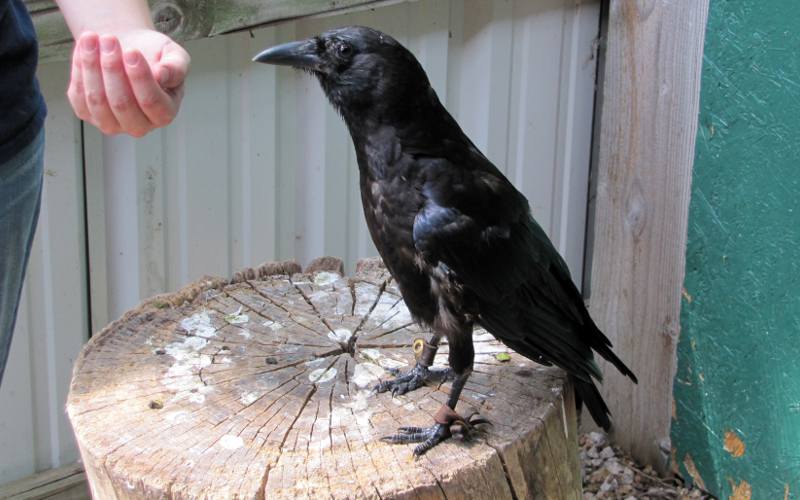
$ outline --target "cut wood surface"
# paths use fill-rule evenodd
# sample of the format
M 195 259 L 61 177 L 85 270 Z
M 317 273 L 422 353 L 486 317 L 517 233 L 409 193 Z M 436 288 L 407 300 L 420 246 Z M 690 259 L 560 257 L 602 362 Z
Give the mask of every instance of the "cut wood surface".
M 475 330 L 476 367 L 456 409 L 464 415 L 477 411 L 492 422 L 481 436 L 469 442 L 453 438 L 414 460 L 411 445 L 389 445 L 378 440 L 403 425 L 429 426 L 448 393 L 449 385 L 427 386 L 403 396 L 371 393 L 371 388 L 393 368 L 406 369 L 413 367 L 412 341 L 427 334 L 413 323 L 395 284 L 378 259 L 361 261 L 353 277 L 341 276 L 341 260 L 327 258 L 312 263 L 304 274 L 296 263 L 271 263 L 236 274 L 231 281 L 208 277 L 176 293 L 151 298 L 92 338 L 76 362 L 67 407 L 95 499 L 133 498 L 559 498 L 581 498 L 573 396 L 560 370 L 540 366 L 511 352 L 483 330 Z M 443 344 L 435 364 L 446 364 L 447 344 Z

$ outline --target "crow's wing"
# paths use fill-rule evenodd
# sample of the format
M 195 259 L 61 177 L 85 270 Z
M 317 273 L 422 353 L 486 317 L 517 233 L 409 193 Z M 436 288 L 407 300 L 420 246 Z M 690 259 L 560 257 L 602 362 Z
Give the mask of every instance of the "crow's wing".
M 566 265 L 542 229 L 531 217 L 527 201 L 494 167 L 458 169 L 444 159 L 429 166 L 432 172 L 423 188 L 426 203 L 416 217 L 413 229 L 414 244 L 425 260 L 434 266 L 443 265 L 476 299 L 479 309 L 479 322 L 499 339 L 521 354 L 545 364 L 556 364 L 585 382 L 602 377 L 593 357 L 592 349 L 614 364 L 623 373 L 635 380 L 633 374 L 611 350 L 610 342 L 589 317 L 581 295 L 573 283 Z

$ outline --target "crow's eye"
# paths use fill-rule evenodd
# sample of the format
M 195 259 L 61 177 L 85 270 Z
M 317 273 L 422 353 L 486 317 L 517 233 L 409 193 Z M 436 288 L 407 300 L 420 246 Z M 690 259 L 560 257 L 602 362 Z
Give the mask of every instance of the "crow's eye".
M 346 43 L 341 43 L 336 46 L 336 52 L 338 56 L 343 57 L 348 57 L 352 53 L 352 49 L 350 45 Z

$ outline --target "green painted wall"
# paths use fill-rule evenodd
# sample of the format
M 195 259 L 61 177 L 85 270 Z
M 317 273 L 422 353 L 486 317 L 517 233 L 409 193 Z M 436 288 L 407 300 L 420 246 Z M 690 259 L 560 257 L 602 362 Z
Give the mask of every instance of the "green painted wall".
M 678 462 L 687 478 L 686 457 L 690 456 L 707 489 L 727 499 L 735 486 L 744 499 L 750 487 L 753 499 L 767 499 L 800 498 L 800 3 L 796 0 L 711 0 L 702 74 L 701 107 L 693 178 L 678 372 L 675 380 L 676 416 L 672 433 Z

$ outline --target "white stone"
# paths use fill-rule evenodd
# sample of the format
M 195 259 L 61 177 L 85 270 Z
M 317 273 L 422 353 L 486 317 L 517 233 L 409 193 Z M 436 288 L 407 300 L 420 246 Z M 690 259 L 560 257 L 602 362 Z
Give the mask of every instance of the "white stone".
M 600 453 L 600 457 L 603 458 L 607 458 L 605 459 L 611 458 L 615 456 L 614 450 L 609 446 L 605 446 Z

